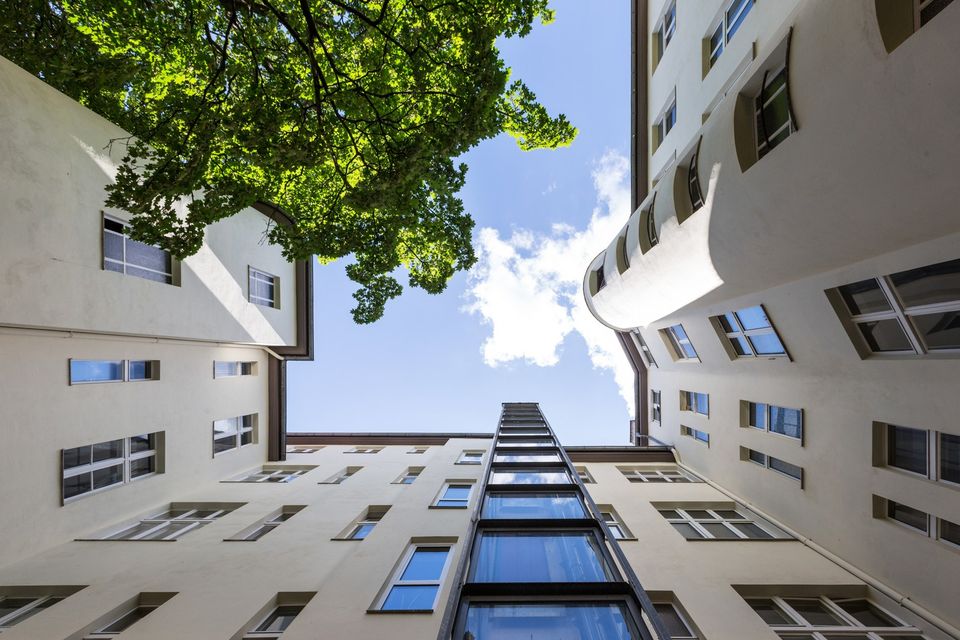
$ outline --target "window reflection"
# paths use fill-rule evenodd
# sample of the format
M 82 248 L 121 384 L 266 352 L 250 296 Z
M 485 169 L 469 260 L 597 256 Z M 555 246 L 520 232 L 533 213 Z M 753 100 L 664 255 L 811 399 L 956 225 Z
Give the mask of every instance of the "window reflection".
M 473 566 L 471 580 L 475 582 L 600 582 L 611 579 L 601 559 L 596 539 L 592 533 L 584 531 L 567 531 L 555 533 L 487 532 L 481 535 L 477 560 Z
M 640 637 L 633 625 L 629 623 L 625 605 L 621 603 L 597 603 L 530 603 L 518 604 L 470 603 L 466 615 L 466 623 L 462 637 L 466 640 L 636 640 Z
M 565 471 L 527 470 L 508 471 L 496 470 L 491 473 L 490 484 L 566 484 L 570 482 L 570 478 Z
M 499 494 L 493 493 L 486 496 L 483 512 L 483 518 L 500 519 L 547 518 L 559 519 L 587 517 L 583 506 L 575 493 L 505 493 Z

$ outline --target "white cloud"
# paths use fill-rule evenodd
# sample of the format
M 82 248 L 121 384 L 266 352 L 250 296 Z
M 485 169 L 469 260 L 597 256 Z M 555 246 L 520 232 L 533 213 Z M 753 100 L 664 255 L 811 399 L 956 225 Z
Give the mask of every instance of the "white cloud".
M 549 233 L 539 234 L 521 228 L 504 239 L 496 229 L 482 227 L 478 233 L 478 263 L 470 273 L 465 311 L 479 314 L 492 330 L 483 347 L 484 362 L 492 367 L 518 360 L 540 366 L 554 366 L 560 361 L 563 343 L 569 334 L 576 332 L 586 343 L 594 368 L 612 370 L 621 394 L 632 412 L 633 396 L 633 373 L 613 332 L 596 321 L 587 309 L 582 292 L 582 280 L 587 264 L 608 245 L 625 223 L 630 213 L 629 170 L 627 158 L 609 151 L 597 163 L 593 172 L 597 203 L 585 228 L 580 230 L 565 224 L 555 224 Z

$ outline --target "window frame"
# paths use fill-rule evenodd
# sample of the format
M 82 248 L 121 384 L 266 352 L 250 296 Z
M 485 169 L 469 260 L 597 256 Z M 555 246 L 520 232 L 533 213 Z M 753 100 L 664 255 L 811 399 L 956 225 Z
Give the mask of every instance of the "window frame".
M 709 448 L 710 446 L 710 435 L 708 432 L 685 425 L 680 425 L 680 432 L 681 436 L 688 437 L 699 443 L 703 444 Z
M 741 446 L 740 451 L 741 461 L 749 462 L 753 464 L 774 472 L 799 484 L 802 491 L 805 487 L 805 471 L 804 467 L 770 455 L 755 449 Z M 785 472 L 771 465 L 771 460 L 797 468 L 800 476 L 799 478 L 791 474 Z M 762 457 L 763 461 L 755 459 L 752 454 Z
M 851 634 L 851 638 L 866 637 L 877 640 L 890 636 L 914 636 L 919 640 L 925 637 L 919 628 L 906 624 L 903 620 L 864 596 L 835 598 L 827 596 L 788 596 L 757 596 L 744 598 L 748 605 L 760 616 L 749 602 L 753 600 L 770 600 L 793 623 L 776 625 L 764 622 L 776 634 L 792 634 L 781 637 L 791 638 L 795 634 L 812 637 L 816 640 L 822 640 L 835 634 Z M 851 614 L 845 611 L 837 602 L 865 600 L 893 621 L 903 626 L 878 627 L 869 627 L 864 625 Z M 787 599 L 818 601 L 831 614 L 848 623 L 847 625 L 812 625 L 792 606 L 786 602 Z
M 677 107 L 676 90 L 675 88 L 668 101 L 655 121 L 653 126 L 654 132 L 653 140 L 654 142 L 654 152 L 660 148 L 671 131 L 676 127 L 677 121 Z
M 702 482 L 701 480 L 678 466 L 670 467 L 636 467 L 618 466 L 617 468 L 626 479 L 632 483 L 681 483 L 681 484 Z M 676 479 L 679 477 L 684 479 Z
M 639 330 L 640 329 L 636 329 L 630 333 L 636 341 L 639 350 L 648 367 L 659 368 L 657 363 L 648 345 Z
M 247 300 L 252 304 L 268 308 L 280 309 L 280 278 L 275 275 L 261 269 L 248 265 L 247 294 Z M 254 294 L 254 281 L 271 285 L 273 293 L 273 298 L 271 299 Z
M 343 452 L 349 454 L 376 454 L 383 450 L 385 446 L 367 446 L 357 445 L 359 446 L 354 446 L 350 449 Z
M 212 424 L 212 457 L 216 458 L 218 456 L 238 450 L 244 447 L 258 444 L 258 431 L 259 413 L 247 414 L 214 420 Z M 217 427 L 218 423 L 223 427 L 228 421 L 234 421 L 234 431 L 225 432 L 217 438 Z M 234 446 L 217 452 L 217 441 L 224 441 L 231 437 L 235 438 Z M 250 434 L 250 441 L 244 444 L 243 440 L 245 434 Z
M 263 626 L 281 609 L 295 607 L 300 608 L 293 620 L 301 614 L 307 603 L 301 604 L 283 604 L 277 603 L 270 608 L 266 614 L 255 618 L 256 622 L 248 625 L 248 630 L 241 635 L 242 640 L 279 640 L 285 631 L 262 631 L 258 628 Z
M 364 468 L 361 466 L 347 466 L 325 480 L 318 482 L 318 484 L 328 484 L 337 485 L 341 484 Z
M 474 487 L 477 481 L 473 480 L 455 480 L 446 480 L 432 502 L 429 508 L 434 509 L 468 509 L 475 494 Z M 461 502 L 461 499 L 447 498 L 445 496 L 448 490 L 452 488 L 459 488 L 464 486 L 468 487 L 469 491 L 466 499 L 462 500 L 463 504 L 439 504 L 442 502 Z
M 120 438 L 90 445 L 83 445 L 60 450 L 61 483 L 61 505 L 65 505 L 88 496 L 125 485 L 163 473 L 164 430 L 155 432 Z M 94 489 L 91 477 L 91 490 L 69 497 L 65 497 L 64 484 L 67 478 L 87 474 L 103 469 L 122 465 L 122 481 Z M 123 440 L 123 451 L 120 458 L 111 458 L 69 468 L 64 466 L 64 452 L 73 450 Z M 131 463 L 148 458 L 153 458 L 153 471 L 133 477 L 131 469 Z M 153 440 L 153 449 L 134 452 L 131 440 L 145 435 Z
M 286 465 L 272 464 L 266 464 L 261 466 L 258 470 L 245 472 L 232 479 L 220 481 L 226 483 L 251 483 L 274 484 L 288 484 L 316 468 L 315 466 Z M 273 480 L 273 478 L 283 478 L 279 480 Z
M 397 479 L 392 482 L 392 484 L 408 485 L 413 484 L 426 467 L 415 466 L 413 467 L 408 467 Z
M 659 390 L 650 389 L 651 397 L 651 422 L 654 422 L 662 426 L 662 392 Z
M 579 479 L 582 484 L 595 484 L 596 482 L 593 476 L 587 467 L 583 465 L 575 466 L 574 469 Z
M 747 428 L 785 438 L 795 442 L 799 442 L 801 446 L 805 445 L 806 424 L 805 423 L 805 411 L 801 408 L 787 407 L 770 403 L 741 400 L 742 421 L 741 426 Z M 772 410 L 775 408 L 798 412 L 800 421 L 800 434 L 798 438 L 787 434 L 772 430 Z M 764 426 L 758 426 L 751 423 L 751 408 L 763 406 Z
M 697 144 L 687 167 L 687 191 L 690 198 L 691 210 L 691 215 L 704 206 L 705 200 L 701 187 L 699 176 L 699 169 L 698 165 L 700 149 L 702 141 L 702 135 L 698 140 Z
M 761 84 L 760 90 L 753 100 L 753 109 L 755 141 L 755 149 L 758 161 L 764 157 L 797 131 L 793 116 L 789 87 L 789 78 L 786 64 L 782 64 L 765 72 Z M 769 133 L 766 130 L 765 111 L 782 96 L 786 103 L 787 120 L 774 131 Z M 766 96 L 767 89 L 783 74 L 783 84 L 770 95 Z M 783 131 L 787 131 L 786 135 L 777 142 L 777 138 Z
M 675 362 L 701 362 L 698 353 L 689 336 L 683 327 L 682 323 L 678 323 L 661 329 L 659 331 L 662 337 L 669 346 L 671 350 L 671 354 Z M 693 353 L 693 356 L 688 355 L 683 348 L 684 344 L 688 345 Z M 677 327 L 683 335 L 682 339 L 677 333 Z
M 458 465 L 481 465 L 483 461 L 485 450 L 464 450 L 459 454 L 455 464 Z
M 38 613 L 53 606 L 58 602 L 68 598 L 71 593 L 65 595 L 53 594 L 40 595 L 36 596 L 32 595 L 17 595 L 16 593 L 10 594 L 0 594 L 0 603 L 8 599 L 28 599 L 32 601 L 3 616 L 0 616 L 0 633 L 6 630 L 12 629 L 18 624 L 24 620 L 29 618 L 37 614 L 29 612 L 39 608 Z M 47 606 L 41 606 L 54 599 L 55 602 Z
M 680 390 L 679 410 L 682 412 L 689 412 L 709 418 L 710 414 L 709 393 Z M 706 405 L 706 411 L 700 411 L 699 401 L 702 397 L 705 401 Z
M 613 538 L 619 541 L 631 541 L 637 539 L 630 529 L 626 526 L 622 518 L 612 505 L 597 505 L 598 511 L 603 522 L 610 530 Z M 617 535 L 618 531 L 620 535 Z
M 431 613 L 435 610 L 452 564 L 452 560 L 456 543 L 410 542 L 381 591 L 371 611 L 381 613 L 408 613 L 412 612 Z M 446 549 L 446 556 L 439 577 L 435 580 L 412 580 L 402 581 L 402 576 L 418 549 Z M 395 586 L 436 586 L 437 588 L 432 605 L 430 609 L 384 609 L 387 599 Z
M 139 542 L 174 541 L 190 532 L 201 528 L 233 512 L 245 503 L 229 503 L 211 502 L 209 503 L 170 503 L 161 510 L 153 510 L 146 516 L 110 528 L 91 538 L 79 538 L 79 540 L 90 540 L 116 542 Z M 177 529 L 159 538 L 146 539 L 148 536 L 161 531 L 169 525 L 187 523 L 188 526 Z M 155 525 L 130 537 L 115 537 L 132 530 L 144 524 Z M 210 515 L 192 518 L 188 516 L 210 510 Z M 160 517 L 181 509 L 184 513 L 171 517 Z
M 711 321 L 722 340 L 731 360 L 776 359 L 784 359 L 792 361 L 789 351 L 763 304 L 758 304 L 752 306 L 730 311 L 711 317 Z M 759 308 L 768 322 L 768 326 L 751 329 L 746 328 L 739 314 L 755 308 Z M 772 335 L 779 341 L 782 352 L 776 353 L 759 353 L 751 338 Z M 741 353 L 737 345 L 741 344 L 738 339 L 747 345 L 749 353 Z
M 703 537 L 697 538 L 683 537 L 687 540 L 718 540 L 723 541 L 732 540 L 736 541 L 745 540 L 788 540 L 792 539 L 779 529 L 739 504 L 719 503 L 684 503 L 652 503 L 659 514 L 678 534 L 683 535 L 673 524 L 684 524 L 688 525 Z M 715 524 L 720 523 L 728 531 L 733 533 L 735 537 L 727 538 L 718 538 L 701 523 Z M 766 533 L 770 537 L 751 537 L 733 525 L 736 524 L 752 524 Z M 721 511 L 745 512 L 749 514 L 738 518 L 729 518 L 719 515 Z M 699 518 L 690 515 L 688 511 L 704 511 L 714 516 L 713 519 Z M 665 515 L 662 511 L 674 511 L 679 515 L 675 518 Z
M 177 266 L 176 259 L 170 252 L 155 245 L 149 245 L 130 238 L 129 230 L 133 228 L 130 223 L 114 216 L 103 214 L 101 228 L 101 270 L 150 281 L 177 286 Z M 169 262 L 170 268 L 169 272 L 162 271 L 128 262 L 127 257 L 127 241 L 138 243 L 152 248 L 165 255 L 165 259 Z M 107 233 L 121 237 L 122 256 L 120 260 L 107 257 L 106 244 L 105 238 Z M 145 271 L 163 276 L 165 280 L 156 280 L 133 273 L 128 273 L 128 267 Z M 107 228 L 108 221 L 123 228 L 122 233 L 114 229 Z M 106 268 L 107 263 L 115 264 L 120 266 L 120 270 Z
M 215 360 L 213 364 L 213 375 L 214 379 L 232 378 L 254 376 L 258 376 L 258 361 L 253 361 Z M 222 372 L 218 374 L 218 365 L 235 365 L 233 373 Z
M 658 64 L 663 57 L 667 48 L 672 40 L 676 32 L 677 23 L 676 8 L 676 0 L 670 0 L 666 4 L 665 9 L 657 23 L 655 43 L 657 47 L 657 60 Z

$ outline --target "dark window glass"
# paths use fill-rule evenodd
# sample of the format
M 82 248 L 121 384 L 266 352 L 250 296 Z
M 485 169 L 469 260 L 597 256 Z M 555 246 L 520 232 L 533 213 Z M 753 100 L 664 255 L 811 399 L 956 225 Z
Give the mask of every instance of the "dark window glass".
M 720 539 L 738 539 L 737 535 L 723 524 L 718 522 L 713 523 L 707 522 L 703 522 L 699 524 L 710 533 L 713 538 Z
M 92 446 L 83 446 L 70 449 L 63 450 L 63 468 L 68 469 L 79 466 L 90 464 L 91 460 Z
M 46 600 L 34 607 L 15 616 L 4 623 L 4 628 L 13 626 L 23 621 L 65 599 L 61 597 L 54 597 Z M 22 602 L 21 606 L 25 606 L 36 599 L 33 598 L 19 598 L 10 600 Z M 3 604 L 0 604 L 0 615 L 3 615 Z M 5 600 L 4 603 L 9 602 L 9 600 Z
M 747 602 L 762 619 L 770 626 L 796 626 L 796 624 L 783 610 L 770 599 L 766 598 L 750 599 Z
M 654 603 L 654 607 L 660 618 L 664 624 L 670 637 L 694 637 L 693 633 L 683 620 L 675 607 L 669 603 Z
M 928 474 L 927 463 L 927 447 L 928 431 L 892 425 L 888 425 L 887 432 L 888 437 L 887 448 L 887 465 L 924 475 Z
M 844 622 L 836 615 L 828 610 L 820 600 L 816 599 L 788 599 L 784 601 L 802 616 L 810 625 L 819 626 L 849 626 Z
M 700 539 L 704 537 L 701 533 L 690 524 L 686 523 L 671 523 L 674 528 L 686 538 L 691 539 Z
M 754 523 L 750 522 L 744 523 L 732 523 L 732 526 L 751 539 L 771 539 L 773 536 Z
M 891 310 L 890 304 L 876 279 L 869 279 L 839 287 L 839 291 L 849 310 L 852 315 L 858 315 Z
M 98 489 L 123 482 L 123 464 L 92 471 L 93 489 Z
M 761 429 L 766 429 L 766 405 L 762 403 L 749 403 L 749 412 L 748 425 Z
M 749 459 L 752 461 L 762 465 L 766 465 L 766 455 L 760 452 L 753 450 L 749 450 Z
M 139 606 L 114 622 L 99 630 L 103 633 L 119 633 L 127 629 L 153 611 L 157 607 L 145 606 Z
M 740 26 L 752 7 L 754 0 L 735 0 L 732 6 L 728 9 L 726 14 L 727 22 L 727 42 L 731 39 Z
M 79 475 L 63 479 L 63 498 L 66 499 L 91 491 L 91 478 L 89 473 L 83 473 Z
M 956 301 L 960 299 L 960 259 L 957 259 L 894 274 L 889 276 L 905 306 L 910 307 Z
M 891 627 L 900 626 L 897 622 L 893 621 L 890 617 L 866 600 L 862 599 L 854 600 L 840 600 L 836 602 L 843 610 L 858 620 L 863 626 L 870 627 Z
M 583 506 L 575 493 L 545 493 L 541 494 L 521 493 L 490 493 L 485 498 L 483 513 L 483 518 L 582 518 L 587 517 Z
M 795 438 L 801 438 L 802 434 L 802 415 L 800 410 L 776 406 L 770 406 L 770 431 Z
M 887 506 L 887 511 L 888 517 L 902 523 L 926 533 L 928 530 L 928 517 L 926 513 L 905 505 L 897 503 L 893 501 L 888 501 Z
M 609 577 L 600 556 L 595 537 L 589 532 L 535 533 L 497 532 L 486 532 L 481 535 L 476 563 L 472 567 L 471 581 L 478 582 L 605 582 Z
M 535 639 L 566 640 L 567 638 L 585 640 L 639 640 L 640 636 L 631 621 L 624 604 L 605 602 L 587 603 L 553 602 L 516 604 L 510 603 L 474 603 L 468 605 L 462 637 L 478 640 L 524 640 Z
M 753 355 L 750 344 L 745 337 L 738 335 L 736 336 L 730 336 L 731 343 L 737 355 L 741 356 L 748 355 Z
M 94 463 L 106 460 L 123 457 L 123 440 L 108 441 L 110 442 L 99 443 L 92 446 L 92 460 Z
M 131 454 L 145 451 L 149 451 L 155 449 L 155 434 L 145 434 L 130 438 Z
M 858 323 L 857 326 L 872 352 L 913 351 L 913 347 L 903 330 L 898 320 L 894 319 L 884 319 L 875 321 Z
M 773 457 L 768 457 L 768 463 L 770 468 L 785 474 L 799 480 L 802 480 L 802 469 L 800 467 Z
M 933 0 L 921 9 L 920 14 L 920 26 L 923 26 L 950 4 L 954 0 Z
M 960 525 L 944 519 L 939 519 L 940 531 L 940 538 L 956 545 L 960 545 Z
M 559 454 L 553 453 L 548 453 L 538 454 L 532 453 L 528 454 L 518 453 L 495 453 L 494 462 L 513 463 L 521 463 L 525 462 L 540 463 L 561 462 Z
M 913 315 L 911 318 L 918 331 L 922 335 L 928 349 L 933 350 L 960 349 L 960 313 L 953 311 L 926 315 Z
M 940 462 L 940 479 L 956 483 L 960 483 L 960 435 L 955 435 L 944 433 L 940 433 L 940 450 L 939 454 Z
M 256 628 L 256 631 L 263 632 L 282 632 L 286 630 L 303 608 L 303 606 L 279 606 Z

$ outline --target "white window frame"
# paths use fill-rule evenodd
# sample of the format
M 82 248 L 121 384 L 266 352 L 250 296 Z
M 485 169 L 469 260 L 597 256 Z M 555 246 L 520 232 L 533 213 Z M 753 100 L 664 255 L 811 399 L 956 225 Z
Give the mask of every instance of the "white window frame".
M 409 467 L 392 483 L 394 484 L 409 485 L 414 483 L 424 469 L 424 467 Z
M 226 541 L 237 541 L 254 542 L 268 534 L 305 508 L 305 505 L 284 505 L 281 509 L 251 526 L 246 528 L 239 533 L 232 537 L 223 539 Z
M 702 430 L 693 428 L 685 425 L 680 425 L 680 432 L 682 436 L 690 438 L 708 447 L 710 446 L 710 434 Z
M 713 317 L 716 323 L 717 330 L 726 338 L 731 353 L 738 359 L 751 359 L 756 358 L 773 359 L 784 358 L 789 360 L 790 357 L 783 340 L 774 326 L 765 307 L 760 304 L 753 306 L 760 307 L 768 322 L 768 327 L 752 329 L 745 329 L 738 314 L 753 307 L 746 307 Z M 782 349 L 780 353 L 758 353 L 750 337 L 772 335 L 776 337 Z M 739 353 L 737 347 L 737 337 L 747 344 L 748 353 Z M 724 323 L 731 325 L 729 331 Z
M 658 48 L 657 53 L 657 61 L 662 60 L 666 50 L 675 35 L 677 23 L 676 8 L 676 0 L 669 0 L 665 5 L 665 9 L 658 22 L 656 30 L 657 37 L 656 42 Z
M 162 451 L 164 431 L 150 433 L 116 439 L 93 444 L 61 449 L 61 504 L 67 504 L 79 499 L 163 473 L 160 465 L 162 457 L 157 454 Z M 67 478 L 90 473 L 98 470 L 122 465 L 122 481 L 93 490 L 91 478 L 91 490 L 83 493 L 66 498 L 63 491 L 63 483 Z M 100 444 L 110 443 L 118 440 L 123 440 L 123 449 L 121 457 L 103 460 L 67 469 L 63 468 L 63 455 L 65 451 Z M 132 478 L 130 463 L 152 457 L 154 471 Z M 143 435 L 152 436 L 154 448 L 144 451 L 132 452 L 131 440 Z
M 745 405 L 744 410 L 744 427 L 768 433 L 775 436 L 786 438 L 792 441 L 799 442 L 803 445 L 805 438 L 805 415 L 803 409 L 801 409 L 768 403 L 749 401 L 743 401 Z M 772 410 L 775 408 L 799 412 L 800 420 L 800 435 L 797 437 L 771 430 L 772 419 Z M 763 411 L 764 419 L 764 426 L 759 426 L 751 423 L 751 407 L 764 407 Z
M 258 413 L 248 414 L 215 420 L 212 427 L 213 433 L 212 441 L 213 457 L 231 452 L 246 446 L 257 444 Z M 216 447 L 216 441 L 224 441 L 231 437 L 234 437 L 234 445 L 228 449 L 217 452 Z M 217 434 L 217 426 L 225 427 L 232 422 L 231 430 L 222 432 L 218 438 Z M 244 434 L 250 434 L 250 442 L 243 443 Z
M 52 595 L 32 596 L 18 595 L 14 593 L 0 595 L 0 604 L 8 598 L 13 599 L 30 599 L 30 602 L 4 616 L 0 617 L 0 634 L 5 630 L 13 628 L 20 622 L 24 615 L 51 600 L 62 600 L 69 596 L 65 595 Z
M 431 508 L 440 509 L 467 509 L 474 495 L 474 489 L 475 481 L 471 480 L 447 480 L 443 485 L 431 505 Z M 441 501 L 460 502 L 460 499 L 445 498 L 446 492 L 453 487 L 462 487 L 464 486 L 469 487 L 469 492 L 462 505 L 457 504 L 455 505 L 451 504 L 445 505 L 440 504 Z
M 781 476 L 789 479 L 800 484 L 801 489 L 804 489 L 805 479 L 805 469 L 800 466 L 751 448 L 741 447 L 741 460 L 746 461 L 774 472 Z M 787 473 L 771 466 L 771 459 L 780 462 L 799 468 L 800 473 L 800 478 Z M 751 452 L 763 458 L 762 462 L 754 459 L 750 456 Z
M 93 631 L 88 633 L 83 636 L 83 640 L 108 640 L 117 637 L 128 630 L 161 606 L 160 604 L 141 604 L 138 600 L 117 614 L 111 617 L 110 621 L 97 626 L 98 631 Z M 149 611 L 140 618 L 132 623 L 127 627 L 119 631 L 111 632 L 102 631 L 140 609 L 149 609 Z
M 160 361 L 151 359 L 102 359 L 80 358 L 68 358 L 68 383 L 70 386 L 94 384 L 111 384 L 125 382 L 140 382 L 155 381 L 160 379 Z M 116 363 L 120 365 L 121 374 L 121 378 L 117 379 L 101 380 L 74 380 L 72 373 L 72 365 L 74 361 L 79 362 L 103 362 Z M 131 365 L 137 362 L 144 362 L 149 364 L 151 376 L 142 378 L 133 378 L 130 373 Z
M 723 4 L 719 19 L 713 23 L 707 34 L 706 39 L 710 48 L 708 55 L 709 69 L 713 68 L 742 24 L 737 26 L 732 33 L 730 29 L 745 12 L 747 13 L 751 10 L 755 0 L 731 0 Z M 735 15 L 731 17 L 729 13 L 737 4 L 743 2 Z M 720 36 L 718 45 L 710 45 L 718 32 Z
M 670 635 L 670 640 L 699 640 L 700 636 L 697 633 L 693 624 L 683 608 L 673 599 L 663 599 L 661 598 L 653 598 L 653 603 L 655 607 L 660 606 L 668 606 L 673 610 L 677 617 L 688 633 L 683 635 Z
M 96 540 L 111 541 L 143 541 L 147 537 L 173 524 L 180 524 L 187 523 L 186 527 L 176 529 L 164 536 L 148 541 L 173 541 L 186 534 L 202 527 L 232 512 L 235 508 L 225 508 L 205 507 L 200 503 L 193 503 L 192 507 L 186 508 L 185 513 L 177 516 L 165 518 L 161 516 L 176 508 L 171 505 L 152 515 L 121 527 L 112 529 L 105 534 L 97 537 Z M 131 537 L 114 537 L 138 527 L 142 524 L 155 525 Z M 191 517 L 201 511 L 213 511 L 209 515 L 201 517 Z
M 147 245 L 166 255 L 171 264 L 169 272 L 158 270 L 127 262 L 127 242 L 140 242 L 131 238 L 128 232 L 133 226 L 127 222 L 113 216 L 103 215 L 102 234 L 109 234 L 121 237 L 122 251 L 122 258 L 118 260 L 114 258 L 107 258 L 105 241 L 101 249 L 103 263 L 102 266 L 103 270 L 139 278 L 153 282 L 161 281 L 149 279 L 134 273 L 128 273 L 128 266 L 165 277 L 167 280 L 161 283 L 172 285 L 176 284 L 174 280 L 175 260 L 170 252 L 154 245 Z M 121 225 L 124 229 L 123 233 L 107 228 L 106 223 L 108 221 Z M 109 269 L 105 267 L 108 263 L 120 266 L 120 270 Z
M 434 611 L 451 565 L 451 561 L 454 554 L 454 543 L 411 543 L 406 550 L 402 558 L 383 590 L 375 605 L 374 609 L 386 613 L 402 613 L 406 611 L 428 611 L 419 609 L 413 610 L 388 610 L 383 607 L 394 586 L 437 586 L 437 591 L 429 611 Z M 439 577 L 435 580 L 401 580 L 402 575 L 413 557 L 415 552 L 420 549 L 446 549 L 446 557 Z
M 344 452 L 350 454 L 375 454 L 380 452 L 385 447 L 381 446 L 355 446 L 350 449 Z
M 696 392 L 684 390 L 680 390 L 680 411 L 685 412 L 689 412 L 707 417 L 710 415 L 710 409 L 709 394 L 701 392 Z M 706 412 L 699 411 L 697 399 L 701 397 L 705 398 L 707 407 Z
M 670 345 L 676 362 L 700 362 L 698 353 L 689 336 L 683 327 L 681 322 L 664 328 L 660 330 L 661 334 L 666 338 Z M 695 355 L 692 356 L 687 355 L 683 348 L 684 343 L 688 345 Z M 676 330 L 678 326 L 685 337 L 682 339 Z
M 341 484 L 364 467 L 360 466 L 348 466 L 325 480 L 318 483 L 319 484 Z
M 315 453 L 324 448 L 324 445 L 313 445 L 309 446 L 301 445 L 288 445 L 286 451 L 289 454 L 308 454 Z
M 662 427 L 662 392 L 659 390 L 655 390 L 651 389 L 651 421 L 661 425 Z
M 905 623 L 904 621 L 865 597 L 835 598 L 824 596 L 813 597 L 801 596 L 763 596 L 765 597 L 745 598 L 748 602 L 752 600 L 771 600 L 789 618 L 793 620 L 793 624 L 785 625 L 769 625 L 771 630 L 785 638 L 790 638 L 795 634 L 802 636 L 810 636 L 816 640 L 826 640 L 827 636 L 848 635 L 855 638 L 866 637 L 872 640 L 880 640 L 888 636 L 916 636 L 919 640 L 924 637 L 921 630 Z M 866 600 L 892 620 L 904 626 L 897 627 L 867 627 L 854 617 L 846 612 L 836 602 Z M 786 599 L 818 600 L 828 611 L 849 624 L 840 626 L 810 625 L 803 616 L 787 603 Z
M 663 143 L 671 131 L 676 127 L 678 114 L 677 107 L 676 90 L 674 89 L 670 98 L 658 116 L 654 123 L 653 127 L 655 131 L 654 142 L 654 151 L 656 151 Z
M 429 446 L 414 446 L 411 450 L 407 451 L 407 454 L 413 454 L 417 455 L 424 454 L 429 448 Z
M 352 523 L 347 529 L 341 540 L 361 541 L 365 540 L 369 533 L 363 537 L 357 537 L 364 526 L 369 525 L 372 530 L 385 516 L 389 510 L 389 506 L 380 507 L 369 507 L 364 511 L 363 515 Z
M 280 298 L 279 293 L 280 281 L 279 277 L 257 268 L 248 265 L 248 299 L 250 303 L 270 308 L 280 309 Z M 265 283 L 269 283 L 273 289 L 273 297 L 272 299 L 259 296 L 254 293 L 254 281 Z
M 288 483 L 292 482 L 301 476 L 314 469 L 315 467 L 286 466 L 264 465 L 261 469 L 251 472 L 245 473 L 235 479 L 223 481 L 223 482 L 244 483 L 256 483 L 275 484 Z
M 480 450 L 464 450 L 459 455 L 455 464 L 462 465 L 480 465 L 483 461 L 484 451 Z
M 610 530 L 614 538 L 621 541 L 626 540 L 635 540 L 636 538 L 625 524 L 620 516 L 612 506 L 608 505 L 598 505 L 599 512 L 604 522 Z
M 286 631 L 259 631 L 258 628 L 266 624 L 274 615 L 279 610 L 285 608 L 296 607 L 300 610 L 294 618 L 300 615 L 307 604 L 278 604 L 272 607 L 266 615 L 259 617 L 255 623 L 250 625 L 248 630 L 242 635 L 242 640 L 280 640 Z
M 784 539 L 785 535 L 781 531 L 738 504 L 719 506 L 711 506 L 702 504 L 682 506 L 682 503 L 656 503 L 655 507 L 662 518 L 671 524 L 687 524 L 703 536 L 702 538 L 685 538 L 689 540 L 753 540 Z M 753 538 L 736 528 L 733 524 L 753 524 L 768 534 L 771 538 Z M 700 523 L 721 524 L 726 529 L 734 534 L 737 538 L 717 538 L 706 528 Z M 738 518 L 725 518 L 719 515 L 718 511 L 730 511 L 745 512 L 749 515 Z M 712 515 L 714 519 L 698 519 L 690 515 L 688 511 L 705 511 Z M 667 516 L 661 512 L 666 510 L 675 511 L 679 517 L 675 518 Z
M 644 359 L 648 367 L 654 367 L 658 368 L 658 365 L 648 345 L 638 329 L 632 332 L 631 334 L 635 339 L 640 352 Z
M 700 480 L 679 467 L 659 468 L 623 467 L 618 467 L 618 469 L 629 482 L 636 483 L 691 483 L 700 482 Z
M 578 476 L 583 484 L 595 484 L 595 480 L 589 470 L 586 466 L 576 466 L 575 470 Z
M 783 141 L 778 142 L 771 147 L 768 146 L 767 141 L 773 141 L 783 130 L 788 130 L 787 138 L 797 131 L 793 118 L 788 87 L 788 78 L 786 74 L 786 65 L 782 65 L 766 73 L 767 83 L 763 84 L 754 100 L 754 124 L 756 147 L 758 159 L 762 158 L 774 148 L 780 145 Z M 787 99 L 787 121 L 778 127 L 775 131 L 766 133 L 766 139 L 762 139 L 760 128 L 757 123 L 761 117 L 761 111 L 765 109 L 782 95 Z M 781 87 L 760 104 L 766 89 L 781 72 L 785 74 L 784 81 Z
M 258 375 L 257 369 L 258 361 L 214 361 L 214 372 L 213 376 L 215 379 L 251 376 Z M 230 370 L 224 370 L 218 373 L 218 366 L 222 366 L 221 368 L 226 369 L 228 365 Z

